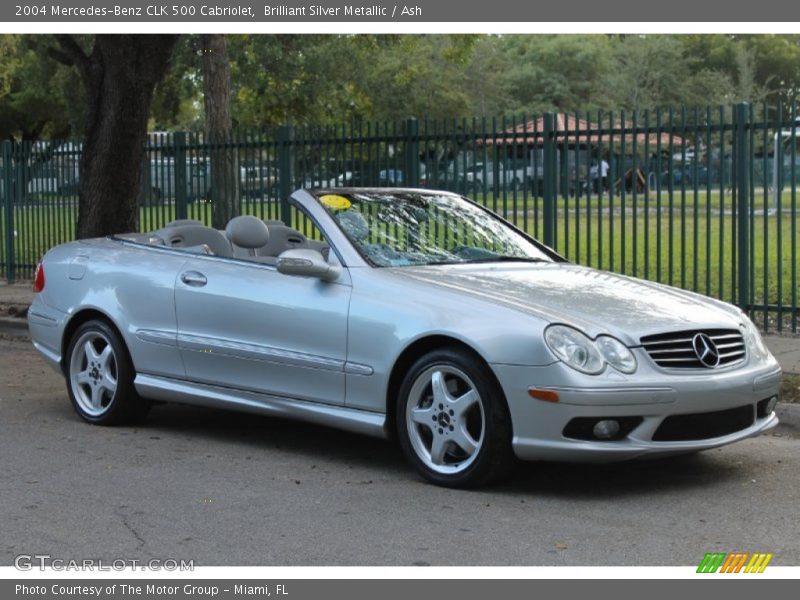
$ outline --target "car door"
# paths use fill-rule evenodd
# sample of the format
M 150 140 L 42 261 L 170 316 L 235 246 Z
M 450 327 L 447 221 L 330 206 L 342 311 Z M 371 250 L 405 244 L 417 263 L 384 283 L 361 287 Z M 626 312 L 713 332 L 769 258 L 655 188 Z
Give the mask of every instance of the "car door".
M 178 326 L 178 343 L 189 380 L 284 397 L 344 405 L 347 320 L 351 288 L 346 270 L 337 282 L 281 274 L 272 266 L 240 260 L 198 256 L 185 264 L 176 281 L 175 297 Z

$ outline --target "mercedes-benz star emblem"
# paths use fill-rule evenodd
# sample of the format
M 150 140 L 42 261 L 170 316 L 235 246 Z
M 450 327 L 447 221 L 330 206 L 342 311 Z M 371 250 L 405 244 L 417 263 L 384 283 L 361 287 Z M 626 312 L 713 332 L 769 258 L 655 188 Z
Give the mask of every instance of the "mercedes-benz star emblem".
M 705 367 L 714 368 L 718 366 L 720 362 L 720 354 L 716 345 L 710 337 L 704 333 L 698 333 L 693 337 L 692 344 L 695 353 L 700 361 Z

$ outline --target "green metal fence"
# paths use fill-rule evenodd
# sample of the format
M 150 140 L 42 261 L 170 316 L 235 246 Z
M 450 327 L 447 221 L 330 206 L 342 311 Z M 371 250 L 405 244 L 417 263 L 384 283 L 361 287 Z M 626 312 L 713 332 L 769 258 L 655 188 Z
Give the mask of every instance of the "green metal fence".
M 293 189 L 305 187 L 376 186 L 415 186 L 456 191 L 492 209 L 575 262 L 685 288 L 734 303 L 749 311 L 764 329 L 798 332 L 797 182 L 800 175 L 796 107 L 742 105 L 641 111 L 554 113 L 488 119 L 414 120 L 319 127 L 283 127 L 234 135 L 223 145 L 238 167 L 229 184 L 237 190 L 240 212 L 268 219 L 282 219 L 307 232 L 310 226 L 290 211 L 286 200 Z M 3 203 L 0 252 L 1 274 L 9 280 L 31 277 L 37 261 L 49 247 L 75 238 L 81 143 L 68 142 L 2 143 L 0 188 Z M 211 223 L 213 166 L 211 145 L 198 133 L 176 132 L 150 135 L 142 153 L 140 229 L 155 229 L 176 218 L 194 218 Z

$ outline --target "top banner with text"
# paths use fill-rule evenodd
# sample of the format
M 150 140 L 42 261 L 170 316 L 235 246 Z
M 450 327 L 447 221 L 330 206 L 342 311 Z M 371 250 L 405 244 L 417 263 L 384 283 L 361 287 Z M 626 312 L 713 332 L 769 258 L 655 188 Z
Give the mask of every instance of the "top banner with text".
M 761 0 L 757 5 L 741 0 L 731 0 L 722 4 L 713 0 L 672 0 L 667 3 L 643 2 L 639 0 L 564 0 L 560 2 L 521 2 L 517 0 L 416 0 L 405 2 L 374 0 L 361 3 L 338 0 L 198 0 L 167 0 L 163 4 L 152 0 L 14 0 L 0 5 L 0 15 L 5 23 L 112 22 L 296 22 L 384 22 L 388 23 L 453 22 L 620 22 L 774 22 L 787 23 L 800 21 L 800 3 L 788 3 L 783 0 Z

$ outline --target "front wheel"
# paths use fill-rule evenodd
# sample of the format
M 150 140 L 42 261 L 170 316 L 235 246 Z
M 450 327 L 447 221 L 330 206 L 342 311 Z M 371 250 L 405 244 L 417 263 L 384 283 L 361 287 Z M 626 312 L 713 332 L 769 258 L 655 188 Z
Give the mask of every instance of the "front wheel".
M 512 429 L 506 403 L 501 390 L 487 372 L 488 368 L 480 360 L 468 353 L 457 349 L 444 349 L 431 352 L 422 357 L 411 367 L 400 388 L 396 418 L 399 440 L 403 451 L 422 476 L 434 483 L 448 487 L 475 487 L 500 478 L 507 474 L 515 462 L 511 445 Z
M 125 345 L 113 328 L 102 320 L 91 320 L 81 325 L 73 335 L 67 351 L 68 362 L 67 383 L 69 397 L 78 415 L 89 423 L 103 425 L 121 424 L 144 417 L 149 407 L 148 403 L 137 394 L 133 386 L 134 370 Z

